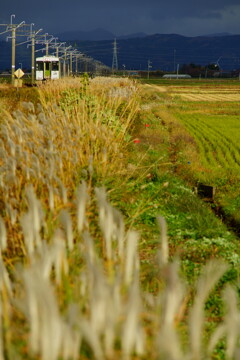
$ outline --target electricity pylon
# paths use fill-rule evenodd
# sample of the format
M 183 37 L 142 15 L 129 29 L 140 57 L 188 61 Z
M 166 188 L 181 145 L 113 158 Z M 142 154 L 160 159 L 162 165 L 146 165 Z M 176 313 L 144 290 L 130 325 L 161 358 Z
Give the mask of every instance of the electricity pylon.
M 114 72 L 114 70 L 118 70 L 118 66 L 117 51 L 117 42 L 115 38 L 114 41 L 113 53 L 112 68 L 112 72 Z

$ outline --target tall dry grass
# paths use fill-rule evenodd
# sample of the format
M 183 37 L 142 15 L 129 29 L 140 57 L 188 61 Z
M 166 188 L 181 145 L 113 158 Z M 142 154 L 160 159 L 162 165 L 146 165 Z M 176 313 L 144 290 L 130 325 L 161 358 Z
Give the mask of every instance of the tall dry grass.
M 52 212 L 62 206 L 62 202 L 66 206 L 74 193 L 81 178 L 91 181 L 93 176 L 101 178 L 112 175 L 121 176 L 126 172 L 125 165 L 121 160 L 124 156 L 129 127 L 137 107 L 135 99 L 136 89 L 130 82 L 124 82 L 127 95 L 127 98 L 121 94 L 113 99 L 109 94 L 112 90 L 111 85 L 105 86 L 105 79 L 94 80 L 89 85 L 77 79 L 46 84 L 39 89 L 39 97 L 41 102 L 35 105 L 30 102 L 22 102 L 20 107 L 11 114 L 5 111 L 1 121 L 1 136 L 0 183 L 2 190 L 0 200 L 5 205 L 8 215 L 7 226 L 17 228 L 11 241 L 11 249 L 18 251 L 20 247 L 25 252 L 18 229 L 19 215 L 27 204 L 21 200 L 27 184 L 32 184 L 38 195 Z M 14 233 L 14 229 L 9 232 Z

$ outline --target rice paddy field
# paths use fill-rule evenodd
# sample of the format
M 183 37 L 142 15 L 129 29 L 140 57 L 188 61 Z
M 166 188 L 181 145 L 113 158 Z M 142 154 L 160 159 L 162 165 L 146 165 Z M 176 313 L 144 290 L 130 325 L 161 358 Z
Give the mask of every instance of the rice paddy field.
M 215 203 L 223 209 L 226 215 L 239 221 L 240 199 L 240 190 L 239 186 L 240 174 L 240 114 L 239 101 L 240 89 L 238 80 L 234 81 L 216 82 L 210 81 L 201 85 L 201 82 L 187 85 L 171 85 L 164 87 L 160 90 L 161 94 L 165 94 L 165 101 L 169 102 L 167 106 L 171 113 L 175 118 L 187 131 L 191 135 L 192 139 L 196 144 L 198 155 L 191 158 L 192 154 L 185 152 L 190 171 L 192 171 L 195 182 L 202 182 L 208 185 L 214 186 L 216 190 Z M 189 145 L 186 140 L 186 149 Z
M 0 85 L 0 360 L 24 359 L 29 360 L 111 360 L 170 359 L 175 360 L 240 359 L 240 249 L 236 225 L 239 218 L 239 126 L 238 83 L 159 82 L 144 84 L 125 78 L 89 78 L 85 75 L 80 78 L 69 78 L 30 88 L 24 87 L 17 90 L 6 84 Z M 200 182 L 216 187 L 214 202 L 208 203 L 201 199 L 194 190 Z M 227 221 L 227 215 L 235 220 L 235 227 Z M 221 209 L 221 215 L 216 214 L 215 208 Z

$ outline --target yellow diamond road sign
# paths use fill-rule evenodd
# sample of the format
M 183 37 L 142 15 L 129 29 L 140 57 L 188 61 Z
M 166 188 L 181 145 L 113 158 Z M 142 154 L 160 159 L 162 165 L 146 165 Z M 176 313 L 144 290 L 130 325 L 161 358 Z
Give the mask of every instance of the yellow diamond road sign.
M 24 71 L 23 73 L 22 69 L 18 68 L 20 69 L 18 69 L 14 72 L 15 76 L 19 79 L 24 75 Z

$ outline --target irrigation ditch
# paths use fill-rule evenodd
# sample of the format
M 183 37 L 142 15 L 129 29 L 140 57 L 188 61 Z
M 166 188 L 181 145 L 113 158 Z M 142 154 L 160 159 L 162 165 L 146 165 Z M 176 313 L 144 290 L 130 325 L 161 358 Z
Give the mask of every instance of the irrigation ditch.
M 226 212 L 222 206 L 215 201 L 214 196 L 216 192 L 216 188 L 213 186 L 206 185 L 201 183 L 199 183 L 195 189 L 194 188 L 196 194 L 205 202 L 209 203 L 214 214 L 226 225 L 229 230 L 229 231 L 233 232 L 236 236 L 240 238 L 240 222 L 231 215 L 226 213 Z
M 221 219 L 222 222 L 226 225 L 229 230 L 230 231 L 234 233 L 240 240 L 240 222 L 232 216 L 226 213 L 221 205 L 217 204 L 213 201 L 211 207 L 216 216 Z

